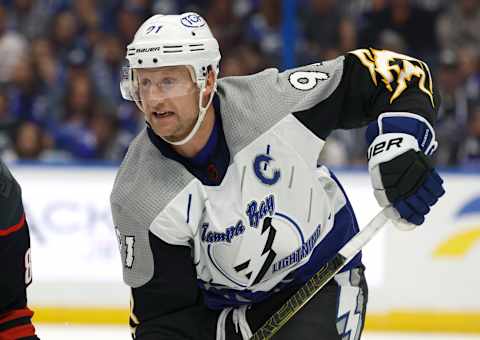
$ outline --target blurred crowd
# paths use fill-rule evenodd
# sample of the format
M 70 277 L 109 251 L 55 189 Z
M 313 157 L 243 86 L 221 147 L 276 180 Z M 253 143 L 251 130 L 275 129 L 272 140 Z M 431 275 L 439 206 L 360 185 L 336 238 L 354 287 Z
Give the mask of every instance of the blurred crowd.
M 267 67 L 282 67 L 282 0 L 49 0 L 0 0 L 0 156 L 7 159 L 55 161 L 86 160 L 120 161 L 130 141 L 145 125 L 143 117 L 134 104 L 121 99 L 118 84 L 126 46 L 143 20 L 154 13 L 166 14 L 194 11 L 203 14 L 220 44 L 222 56 L 220 76 L 252 74 Z M 361 47 L 385 48 L 420 58 L 429 64 L 443 99 L 436 128 L 441 147 L 434 158 L 438 165 L 480 165 L 480 0 L 296 0 L 296 43 L 293 48 L 296 64 L 305 64 L 335 57 L 347 51 Z M 365 164 L 366 147 L 362 129 L 353 131 L 339 131 L 332 134 L 322 157 L 327 163 L 335 165 Z

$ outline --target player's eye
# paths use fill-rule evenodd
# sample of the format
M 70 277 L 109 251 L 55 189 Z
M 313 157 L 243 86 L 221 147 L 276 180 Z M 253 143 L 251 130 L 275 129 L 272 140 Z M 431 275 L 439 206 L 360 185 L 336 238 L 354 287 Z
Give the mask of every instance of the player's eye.
M 170 88 L 176 85 L 178 80 L 172 77 L 165 77 L 167 78 L 163 78 L 161 82 L 161 85 L 166 88 Z
M 150 79 L 146 78 L 144 78 L 140 80 L 140 84 L 142 88 L 144 88 L 148 87 L 151 83 Z

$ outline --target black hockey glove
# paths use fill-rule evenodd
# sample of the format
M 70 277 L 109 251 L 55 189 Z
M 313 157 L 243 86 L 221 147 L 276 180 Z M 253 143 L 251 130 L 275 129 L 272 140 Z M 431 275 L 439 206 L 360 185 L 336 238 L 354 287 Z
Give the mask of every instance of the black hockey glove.
M 370 145 L 368 153 L 369 163 L 369 171 L 371 176 L 375 197 L 381 206 L 393 205 L 399 215 L 395 224 L 398 228 L 407 230 L 423 223 L 430 209 L 445 192 L 442 185 L 443 181 L 433 167 L 431 161 L 428 156 L 434 152 L 437 146 L 433 130 L 429 123 L 422 117 L 409 113 L 383 113 L 376 122 L 370 124 L 367 130 L 367 140 Z

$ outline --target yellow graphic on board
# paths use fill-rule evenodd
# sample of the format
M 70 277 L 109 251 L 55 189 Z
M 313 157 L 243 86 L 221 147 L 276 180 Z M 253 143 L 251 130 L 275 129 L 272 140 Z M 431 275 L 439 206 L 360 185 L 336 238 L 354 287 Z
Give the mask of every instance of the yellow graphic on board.
M 469 252 L 476 246 L 480 246 L 480 228 L 478 227 L 474 229 L 457 233 L 450 237 L 445 241 L 440 244 L 433 252 L 433 257 L 464 257 Z

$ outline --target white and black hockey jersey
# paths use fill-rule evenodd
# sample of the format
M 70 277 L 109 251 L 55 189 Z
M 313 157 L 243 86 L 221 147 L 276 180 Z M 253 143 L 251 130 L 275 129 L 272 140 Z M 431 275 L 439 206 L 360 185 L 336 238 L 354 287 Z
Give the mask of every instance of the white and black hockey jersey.
M 343 190 L 333 174 L 325 167 L 317 164 L 318 156 L 331 130 L 365 126 L 383 112 L 413 112 L 432 120 L 437 104 L 428 67 L 421 61 L 399 54 L 371 49 L 354 51 L 336 59 L 281 72 L 271 68 L 252 76 L 220 78 L 214 103 L 216 118 L 214 130 L 204 150 L 195 159 L 186 159 L 178 155 L 149 128 L 139 134 L 132 143 L 118 173 L 111 197 L 112 213 L 121 248 L 125 283 L 132 287 L 134 300 L 134 318 L 148 320 L 158 315 L 158 310 L 168 313 L 197 303 L 196 286 L 201 288 L 205 303 L 212 309 L 258 303 L 288 286 L 303 284 L 359 230 L 354 215 Z M 346 269 L 361 265 L 361 254 L 350 262 Z M 196 281 L 185 283 L 189 275 L 196 277 Z M 162 253 L 162 249 L 172 249 L 172 253 Z

